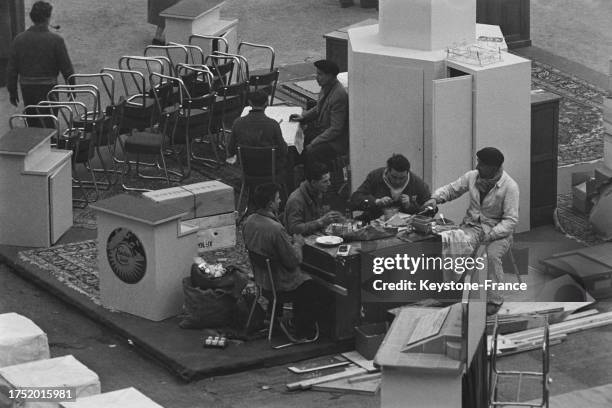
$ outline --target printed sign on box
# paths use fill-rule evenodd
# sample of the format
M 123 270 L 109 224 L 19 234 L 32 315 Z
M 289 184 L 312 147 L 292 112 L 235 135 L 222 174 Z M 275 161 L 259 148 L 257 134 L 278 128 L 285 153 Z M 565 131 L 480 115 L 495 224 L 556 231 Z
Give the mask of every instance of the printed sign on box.
M 236 245 L 236 211 L 229 213 L 206 217 L 196 218 L 185 222 L 198 227 L 197 236 L 197 252 L 200 253 L 218 249 L 232 247 Z

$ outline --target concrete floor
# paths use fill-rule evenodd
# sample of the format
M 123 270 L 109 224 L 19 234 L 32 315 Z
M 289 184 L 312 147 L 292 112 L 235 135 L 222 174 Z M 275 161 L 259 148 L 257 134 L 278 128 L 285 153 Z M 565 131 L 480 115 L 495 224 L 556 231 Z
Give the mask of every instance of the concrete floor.
M 55 298 L 13 274 L 4 266 L 0 265 L 0 313 L 14 311 L 31 318 L 49 334 L 52 356 L 72 354 L 100 375 L 103 392 L 130 386 L 134 386 L 167 408 L 214 407 L 370 407 L 379 406 L 379 397 L 349 396 L 319 392 L 287 393 L 283 385 L 291 378 L 285 367 L 275 367 L 185 384 L 181 383 L 158 365 L 136 353 L 125 340 L 115 336 Z M 271 44 L 277 51 L 277 65 L 284 65 L 312 61 L 324 55 L 324 42 L 321 34 L 377 15 L 375 10 L 356 7 L 341 9 L 336 0 L 227 0 L 225 14 L 240 19 L 239 36 L 245 40 Z M 146 0 L 63 0 L 55 2 L 54 24 L 62 25 L 61 33 L 66 40 L 77 72 L 94 72 L 105 66 L 115 66 L 119 55 L 140 54 L 153 35 L 155 28 L 146 23 Z M 612 32 L 608 29 L 611 18 L 612 2 L 608 0 L 531 0 L 531 23 L 533 44 L 585 68 L 601 74 L 608 73 L 608 61 L 612 54 Z M 0 89 L 0 135 L 6 131 L 8 116 L 19 110 L 9 105 L 7 92 Z M 34 0 L 26 0 L 27 11 Z M 562 384 L 576 387 L 576 382 Z
M 126 340 L 115 335 L 56 298 L 14 274 L 5 265 L 0 265 L 0 313 L 16 312 L 31 319 L 48 334 L 52 358 L 71 354 L 99 375 L 103 393 L 131 386 L 136 388 L 166 408 L 187 408 L 216 407 L 220 408 L 295 407 L 342 407 L 367 408 L 380 406 L 378 397 L 356 396 L 343 396 L 321 392 L 296 392 L 290 393 L 285 390 L 285 384 L 298 379 L 283 366 L 261 369 L 228 376 L 210 378 L 187 384 L 183 383 L 161 366 L 137 353 Z

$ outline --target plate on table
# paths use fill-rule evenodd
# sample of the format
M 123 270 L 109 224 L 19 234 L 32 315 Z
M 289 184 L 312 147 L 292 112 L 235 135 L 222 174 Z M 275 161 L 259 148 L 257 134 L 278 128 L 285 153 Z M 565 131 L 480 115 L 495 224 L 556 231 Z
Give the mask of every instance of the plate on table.
M 341 237 L 330 235 L 326 235 L 328 236 L 323 236 L 316 238 L 315 242 L 320 245 L 325 246 L 334 246 L 339 245 L 343 243 L 343 239 Z

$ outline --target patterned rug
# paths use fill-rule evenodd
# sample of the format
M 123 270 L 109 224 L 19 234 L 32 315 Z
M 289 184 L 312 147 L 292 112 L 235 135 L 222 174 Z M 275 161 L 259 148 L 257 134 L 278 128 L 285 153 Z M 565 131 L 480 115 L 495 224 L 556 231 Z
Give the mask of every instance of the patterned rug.
M 96 304 L 100 304 L 99 276 L 97 264 L 97 243 L 95 239 L 63 245 L 59 245 L 48 248 L 20 251 L 19 256 L 20 260 L 34 265 L 47 272 L 60 282 L 80 293 L 85 295 Z M 252 276 L 251 268 L 241 234 L 237 234 L 237 243 L 236 247 L 210 251 L 201 255 L 207 262 L 214 263 L 220 262 L 225 265 L 235 265 Z M 246 290 L 254 293 L 253 285 L 249 284 Z
M 80 293 L 85 295 L 95 303 L 100 305 L 99 292 L 99 284 L 97 264 L 97 245 L 95 240 L 88 240 L 64 245 L 60 245 L 44 249 L 37 249 L 18 252 L 20 260 L 30 263 L 47 272 L 60 282 Z
M 603 157 L 603 130 L 602 109 L 603 99 L 606 91 L 591 84 L 581 79 L 563 72 L 549 65 L 533 60 L 532 65 L 532 89 L 544 89 L 561 96 L 559 118 L 559 166 L 594 160 Z
M 555 221 L 556 227 L 567 236 L 589 246 L 600 244 L 606 242 L 596 235 L 592 229 L 588 219 L 588 214 L 584 214 L 575 210 L 572 206 L 572 193 L 562 194 L 557 196 L 557 205 Z

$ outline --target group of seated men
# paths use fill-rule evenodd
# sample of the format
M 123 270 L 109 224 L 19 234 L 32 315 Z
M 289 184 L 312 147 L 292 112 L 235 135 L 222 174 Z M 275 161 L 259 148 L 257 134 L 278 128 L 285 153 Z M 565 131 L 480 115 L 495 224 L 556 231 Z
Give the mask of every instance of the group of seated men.
M 304 134 L 304 150 L 299 157 L 296 150 L 289 151 L 287 144 L 283 138 L 279 123 L 265 115 L 265 110 L 268 104 L 268 94 L 262 90 L 249 93 L 247 99 L 251 109 L 247 115 L 237 119 L 234 123 L 228 144 L 228 163 L 233 164 L 236 160 L 237 147 L 241 145 L 253 147 L 268 147 L 272 146 L 276 148 L 276 165 L 277 173 L 285 173 L 287 184 L 293 185 L 293 165 L 316 162 L 331 163 L 336 157 L 348 154 L 348 96 L 344 87 L 337 79 L 339 68 L 335 62 L 327 60 L 321 60 L 314 63 L 316 70 L 316 79 L 321 89 L 317 104 L 302 114 L 292 114 L 288 120 L 301 123 Z
M 394 207 L 405 213 L 414 214 L 455 199 L 468 192 L 470 201 L 465 217 L 460 226 L 475 249 L 480 243 L 488 246 L 489 279 L 495 282 L 504 282 L 504 276 L 501 259 L 512 243 L 512 235 L 518 220 L 519 189 L 517 184 L 503 169 L 504 155 L 495 147 L 487 147 L 477 151 L 477 166 L 449 184 L 438 188 L 432 195 L 427 184 L 410 170 L 410 162 L 402 154 L 395 154 L 387 160 L 387 166 L 369 172 L 365 180 L 351 196 L 350 205 L 351 209 L 364 211 L 370 219 L 380 216 L 386 208 Z M 289 196 L 283 216 L 278 212 L 281 206 L 280 187 L 273 183 L 262 184 L 255 189 L 254 198 L 256 212 L 248 217 L 244 226 L 243 234 L 246 246 L 249 250 L 274 260 L 278 265 L 273 273 L 277 291 L 285 292 L 292 301 L 294 318 L 282 320 L 280 326 L 292 341 L 311 341 L 319 336 L 318 322 L 322 321 L 329 301 L 322 292 L 300 268 L 304 236 L 321 231 L 329 224 L 341 220 L 341 213 L 327 209 L 323 203 L 323 197 L 330 185 L 330 175 L 326 164 L 315 162 L 306 164 L 306 180 Z M 496 313 L 504 299 L 492 290 L 488 295 L 488 314 Z M 254 271 L 264 275 L 268 271 Z

